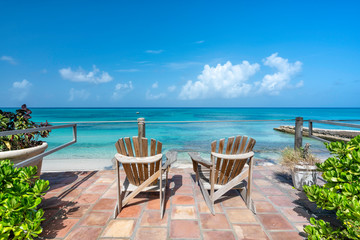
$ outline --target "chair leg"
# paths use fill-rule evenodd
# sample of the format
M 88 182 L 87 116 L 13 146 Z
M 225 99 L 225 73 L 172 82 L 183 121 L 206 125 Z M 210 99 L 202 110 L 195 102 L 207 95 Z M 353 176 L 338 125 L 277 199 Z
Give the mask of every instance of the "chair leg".
M 121 190 L 120 173 L 119 167 L 119 163 L 120 162 L 116 161 L 116 167 L 117 183 L 117 203 L 114 210 L 114 217 L 115 219 L 120 212 L 122 208 L 122 203 Z

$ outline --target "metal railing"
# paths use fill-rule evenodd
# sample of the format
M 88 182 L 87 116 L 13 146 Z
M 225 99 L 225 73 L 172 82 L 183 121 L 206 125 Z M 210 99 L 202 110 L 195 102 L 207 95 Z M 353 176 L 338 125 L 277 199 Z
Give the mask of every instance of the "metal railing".
M 50 126 L 46 127 L 36 128 L 25 129 L 21 130 L 5 131 L 0 132 L 0 137 L 3 136 L 15 135 L 19 134 L 36 132 L 41 131 L 49 130 L 72 127 L 73 139 L 72 141 L 66 143 L 40 154 L 26 160 L 22 162 L 15 164 L 14 167 L 22 167 L 27 165 L 42 158 L 62 149 L 73 144 L 77 142 L 77 124 L 68 124 L 66 125 Z

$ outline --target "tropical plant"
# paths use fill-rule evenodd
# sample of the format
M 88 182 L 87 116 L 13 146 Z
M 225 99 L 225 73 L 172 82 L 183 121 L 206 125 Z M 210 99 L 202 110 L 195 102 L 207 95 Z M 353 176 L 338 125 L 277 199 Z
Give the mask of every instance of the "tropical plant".
M 311 145 L 307 143 L 304 148 L 300 148 L 296 150 L 293 149 L 288 147 L 284 149 L 281 153 L 281 157 L 280 164 L 285 167 L 291 170 L 293 170 L 296 165 L 302 165 L 307 166 L 305 165 L 314 166 L 316 162 L 317 163 L 320 161 L 312 154 L 311 154 L 309 149 Z
M 312 217 L 310 221 L 312 225 L 308 225 L 304 229 L 308 234 L 308 239 L 360 239 L 360 135 L 351 140 L 347 143 L 341 142 L 334 142 L 325 145 L 333 156 L 328 159 L 324 163 L 316 164 L 324 179 L 327 183 L 322 186 L 315 185 L 309 186 L 304 186 L 304 190 L 310 201 L 316 202 L 317 206 L 326 210 L 332 210 L 336 212 L 337 218 L 340 222 L 342 226 L 335 228 L 329 223 L 322 220 L 317 220 Z
M 41 203 L 42 197 L 49 188 L 49 182 L 44 180 L 38 179 L 36 181 L 34 176 L 37 171 L 37 167 L 14 168 L 10 160 L 2 160 L 0 163 L 0 239 L 32 239 L 38 236 L 42 231 L 40 224 L 44 219 L 42 218 L 44 213 L 43 209 L 37 209 L 37 206 Z
M 31 118 L 30 114 L 32 113 L 30 109 L 27 108 L 26 104 L 23 104 L 21 109 L 16 110 L 16 113 L 10 112 L 5 112 L 0 109 L 0 131 L 22 130 L 23 129 L 36 128 L 48 126 L 50 125 L 46 122 L 37 124 L 29 119 Z M 50 130 L 45 131 L 39 131 L 31 133 L 20 134 L 0 137 L 0 151 L 5 151 L 22 149 L 36 146 L 41 144 L 43 142 L 38 140 L 39 137 L 48 137 Z

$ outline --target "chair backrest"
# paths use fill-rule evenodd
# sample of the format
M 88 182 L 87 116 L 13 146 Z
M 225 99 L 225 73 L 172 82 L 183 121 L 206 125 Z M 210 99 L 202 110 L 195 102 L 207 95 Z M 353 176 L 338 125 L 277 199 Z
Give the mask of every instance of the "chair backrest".
M 255 140 L 246 136 L 237 136 L 235 137 L 229 137 L 227 140 L 227 144 L 224 150 L 225 143 L 225 139 L 220 139 L 218 145 L 216 140 L 211 143 L 211 152 L 213 152 L 231 155 L 246 153 L 251 152 L 256 142 Z M 213 164 L 215 164 L 215 184 L 221 184 L 219 185 L 225 184 L 231 180 L 239 174 L 240 174 L 246 163 L 248 159 L 241 159 L 231 160 L 212 157 L 213 160 Z
M 140 144 L 138 137 L 132 137 L 132 141 L 128 136 L 124 138 L 120 138 L 115 144 L 118 153 L 125 156 L 132 157 L 144 157 L 153 156 L 161 153 L 162 149 L 162 143 L 153 139 L 150 140 L 150 150 L 148 147 L 148 138 L 142 138 Z M 123 164 L 123 167 L 128 179 L 131 184 L 138 186 L 160 169 L 161 163 L 161 159 L 153 163 L 129 163 Z M 157 179 L 156 181 L 152 184 L 157 184 Z M 141 149 L 139 148 L 141 144 Z

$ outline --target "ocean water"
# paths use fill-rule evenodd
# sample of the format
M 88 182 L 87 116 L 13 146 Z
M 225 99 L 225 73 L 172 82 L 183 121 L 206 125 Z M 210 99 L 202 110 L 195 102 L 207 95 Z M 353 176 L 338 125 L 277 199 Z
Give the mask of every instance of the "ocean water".
M 127 109 L 121 108 L 103 108 L 99 109 L 85 108 L 32 108 L 32 120 L 38 122 L 48 121 L 53 125 L 59 125 L 67 123 L 77 123 L 78 142 L 75 144 L 50 155 L 44 159 L 44 170 L 85 169 L 106 169 L 112 166 L 111 160 L 116 152 L 114 144 L 121 137 L 137 136 L 137 123 L 82 123 L 92 121 L 135 121 L 141 116 L 147 121 L 166 121 L 249 120 L 244 122 L 188 123 L 146 123 L 146 137 L 158 140 L 163 143 L 163 152 L 170 150 L 178 150 L 178 163 L 191 163 L 186 152 L 195 151 L 200 152 L 205 158 L 209 158 L 210 144 L 213 140 L 239 135 L 245 135 L 256 139 L 255 152 L 255 158 L 262 162 L 277 163 L 282 149 L 288 146 L 292 147 L 294 143 L 294 136 L 272 130 L 281 125 L 294 125 L 296 121 L 282 119 L 294 119 L 299 116 L 305 119 L 328 120 L 336 120 L 340 119 L 353 120 L 360 118 L 360 108 L 131 108 Z M 52 131 L 49 138 L 45 139 L 48 143 L 50 149 L 72 140 L 72 129 L 57 129 Z M 312 152 L 322 158 L 328 157 L 328 153 L 323 143 L 309 138 L 304 138 L 303 143 L 310 143 Z M 314 124 L 314 127 L 325 128 L 340 128 L 330 125 Z M 273 121 L 250 121 L 252 120 L 277 120 Z M 1 109 L 7 111 L 16 109 Z M 304 123 L 305 128 L 308 123 Z

